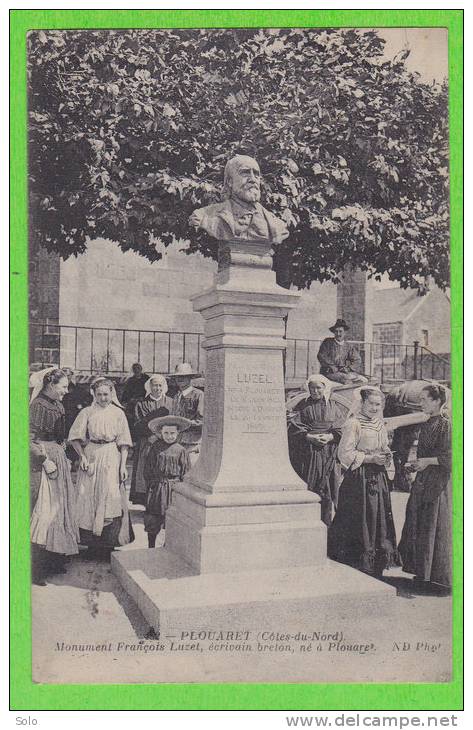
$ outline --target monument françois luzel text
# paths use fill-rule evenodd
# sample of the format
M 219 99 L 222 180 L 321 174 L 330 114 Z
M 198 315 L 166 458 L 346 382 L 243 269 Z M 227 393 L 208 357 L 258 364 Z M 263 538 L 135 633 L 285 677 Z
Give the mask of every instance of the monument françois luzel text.
M 117 552 L 112 559 L 112 569 L 138 605 L 150 625 L 162 632 L 203 628 L 234 629 L 240 627 L 304 628 L 305 619 L 329 612 L 332 617 L 352 611 L 389 609 L 394 589 L 351 568 L 326 559 L 326 527 L 320 518 L 319 497 L 310 491 L 293 470 L 288 457 L 283 370 L 284 318 L 297 303 L 300 295 L 277 285 L 272 267 L 271 248 L 289 236 L 285 224 L 260 205 L 260 168 L 254 159 L 237 155 L 226 164 L 224 186 L 226 201 L 195 211 L 189 221 L 219 239 L 219 269 L 212 287 L 193 298 L 193 307 L 204 317 L 206 359 L 204 421 L 200 456 L 185 480 L 174 489 L 172 503 L 167 512 L 165 548 Z

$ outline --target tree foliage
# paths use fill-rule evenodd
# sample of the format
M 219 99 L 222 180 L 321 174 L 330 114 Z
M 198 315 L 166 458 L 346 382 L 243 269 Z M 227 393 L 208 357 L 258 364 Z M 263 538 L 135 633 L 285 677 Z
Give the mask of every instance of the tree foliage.
M 448 145 L 447 84 L 427 85 L 404 67 L 407 50 L 391 61 L 383 57 L 384 42 L 375 31 L 346 29 L 36 31 L 29 33 L 30 208 L 32 233 L 41 244 L 66 258 L 84 251 L 88 240 L 104 236 L 155 261 L 160 258 L 154 241 L 190 240 L 190 250 L 216 256 L 215 241 L 187 226 L 191 210 L 219 200 L 225 162 L 237 151 L 254 155 L 260 163 L 263 177 L 263 204 L 288 223 L 291 237 L 278 247 L 274 262 L 281 283 L 305 288 L 314 280 L 334 280 L 347 264 L 388 274 L 405 286 L 416 286 L 430 274 L 441 287 L 449 286 Z

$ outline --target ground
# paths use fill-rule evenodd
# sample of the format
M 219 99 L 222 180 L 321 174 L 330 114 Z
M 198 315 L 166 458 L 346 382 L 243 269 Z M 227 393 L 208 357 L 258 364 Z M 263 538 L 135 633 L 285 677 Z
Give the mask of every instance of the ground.
M 50 578 L 46 587 L 33 586 L 33 672 L 35 681 L 58 683 L 94 682 L 263 681 L 322 682 L 351 681 L 362 682 L 375 681 L 448 682 L 451 674 L 451 598 L 432 595 L 418 595 L 413 591 L 410 578 L 399 569 L 388 571 L 383 579 L 398 589 L 391 614 L 348 616 L 334 625 L 330 616 L 300 616 L 300 628 L 307 633 L 314 631 L 333 635 L 311 643 L 309 650 L 301 649 L 299 640 L 286 642 L 279 640 L 253 643 L 250 663 L 242 649 L 233 651 L 231 642 L 220 643 L 218 652 L 209 651 L 209 642 L 202 642 L 199 647 L 188 645 L 184 650 L 170 651 L 170 641 L 162 643 L 151 637 L 145 619 L 113 575 L 107 562 L 86 561 L 83 552 L 69 562 L 67 574 Z M 126 550 L 147 547 L 142 518 L 143 508 L 131 506 L 131 514 L 136 538 L 134 543 L 121 549 Z M 393 492 L 393 508 L 398 536 L 402 530 L 407 494 Z M 164 542 L 164 533 L 158 537 L 157 548 Z M 100 644 L 101 651 L 89 649 Z

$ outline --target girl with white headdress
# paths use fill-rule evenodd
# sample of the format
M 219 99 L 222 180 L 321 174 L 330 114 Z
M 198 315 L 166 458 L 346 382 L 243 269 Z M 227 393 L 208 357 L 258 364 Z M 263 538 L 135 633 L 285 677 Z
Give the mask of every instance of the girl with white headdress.
M 111 393 L 111 402 L 117 406 L 123 409 L 123 407 L 118 398 L 115 387 L 114 383 L 110 379 L 103 375 L 98 375 L 93 377 L 90 383 L 90 394 L 92 397 L 92 403 L 95 399 L 95 390 L 97 385 L 102 381 L 102 382 L 106 381 L 110 389 Z
M 332 383 L 322 375 L 314 374 L 309 377 L 306 384 L 308 396 L 299 402 L 288 415 L 288 428 L 289 450 L 292 465 L 296 471 L 307 484 L 310 490 L 321 496 L 321 517 L 325 524 L 330 525 L 334 510 L 337 505 L 338 490 L 340 483 L 340 471 L 336 462 L 337 447 L 340 440 L 342 426 L 346 419 L 347 411 L 345 407 L 331 399 Z
M 44 578 L 51 573 L 66 572 L 65 563 L 66 557 L 78 553 L 78 544 L 79 536 L 76 519 L 75 506 L 75 492 L 64 448 L 65 432 L 65 421 L 64 408 L 61 402 L 68 389 L 68 377 L 62 370 L 56 367 L 49 367 L 30 376 L 30 385 L 33 389 L 30 404 L 30 445 L 31 503 L 32 511 L 30 524 L 32 548 L 32 578 L 35 585 L 45 585 Z
M 69 433 L 69 441 L 80 457 L 80 465 L 77 482 L 77 517 L 80 534 L 81 544 L 89 546 L 89 558 L 107 558 L 115 547 L 132 542 L 134 538 L 128 511 L 125 483 L 128 475 L 126 465 L 128 450 L 132 443 L 127 420 L 123 409 L 114 402 L 114 387 L 112 381 L 100 376 L 92 383 L 93 403 L 81 411 L 75 420 Z
M 387 431 L 383 419 L 384 394 L 377 388 L 367 386 L 359 389 L 359 412 L 348 419 L 343 429 L 338 451 L 338 457 L 346 472 L 340 488 L 337 510 L 328 534 L 328 551 L 329 557 L 377 576 L 381 575 L 384 569 L 399 564 L 399 560 L 386 467 L 391 460 Z
M 136 442 L 133 458 L 133 469 L 130 493 L 130 501 L 134 504 L 146 505 L 147 499 L 147 488 L 143 470 L 146 459 L 150 446 L 148 439 L 151 435 L 148 425 L 149 421 L 156 417 L 168 415 L 171 411 L 172 399 L 167 396 L 168 385 L 165 376 L 160 374 L 152 374 L 145 384 L 146 397 L 135 404 L 133 432 Z

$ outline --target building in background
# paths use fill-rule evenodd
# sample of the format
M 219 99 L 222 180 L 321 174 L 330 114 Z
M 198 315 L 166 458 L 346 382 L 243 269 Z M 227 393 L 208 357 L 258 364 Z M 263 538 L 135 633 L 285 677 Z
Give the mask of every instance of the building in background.
M 343 283 L 337 287 L 337 316 L 345 319 L 350 324 L 349 339 L 359 342 L 365 373 L 375 380 L 381 381 L 423 378 L 431 379 L 448 380 L 450 371 L 450 301 L 448 295 L 433 284 L 427 293 L 421 296 L 415 289 L 401 289 L 398 283 L 390 281 L 385 275 L 379 282 L 359 270 L 345 272 Z
M 29 273 L 28 306 L 30 327 L 29 348 L 29 362 L 59 363 L 60 352 L 58 348 L 57 325 L 59 321 L 60 275 L 60 257 L 56 254 L 51 254 L 37 244 L 35 236 L 30 232 L 29 257 Z M 34 323 L 42 322 L 41 326 Z
M 60 363 L 84 374 L 99 371 L 121 374 L 128 372 L 133 362 L 140 361 L 147 372 L 171 372 L 177 363 L 186 360 L 202 371 L 205 367 L 205 353 L 202 347 L 203 323 L 200 314 L 193 311 L 191 297 L 211 285 L 217 264 L 199 254 L 187 255 L 179 243 L 162 250 L 163 258 L 155 264 L 133 252 L 124 252 L 112 241 L 98 240 L 90 243 L 86 253 L 63 261 L 41 250 L 33 251 L 30 260 L 31 291 L 30 304 L 31 335 L 30 362 Z M 288 378 L 297 381 L 318 370 L 317 352 L 321 341 L 330 334 L 329 328 L 338 316 L 350 323 L 349 339 L 359 342 L 366 372 L 378 379 L 413 377 L 414 342 L 418 343 L 427 374 L 429 351 L 447 356 L 450 351 L 450 306 L 448 296 L 435 287 L 423 298 L 412 290 L 402 290 L 395 283 L 384 280 L 380 283 L 368 278 L 366 271 L 346 271 L 340 285 L 314 282 L 309 290 L 302 291 L 299 305 L 288 317 L 286 368 Z
M 389 288 L 375 291 L 373 295 L 372 333 L 373 351 L 373 373 L 379 380 L 402 378 L 405 371 L 410 373 L 413 368 L 414 348 L 416 348 L 418 357 L 418 377 L 446 380 L 449 372 L 450 354 L 450 302 L 447 294 L 434 287 L 423 296 L 418 296 L 416 291 L 397 288 Z

